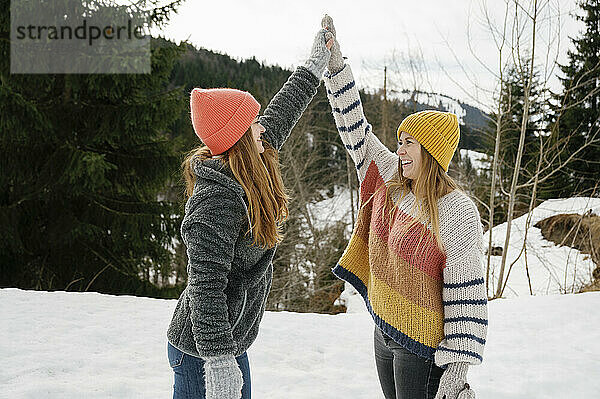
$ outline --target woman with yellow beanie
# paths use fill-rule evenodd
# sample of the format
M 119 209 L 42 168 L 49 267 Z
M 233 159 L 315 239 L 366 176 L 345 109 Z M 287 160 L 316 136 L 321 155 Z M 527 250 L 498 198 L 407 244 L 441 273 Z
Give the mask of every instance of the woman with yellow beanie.
M 344 144 L 355 163 L 360 183 L 360 209 L 351 239 L 344 253 L 333 271 L 335 275 L 351 284 L 361 294 L 374 321 L 374 354 L 379 380 L 386 399 L 459 399 L 474 398 L 474 393 L 466 383 L 467 366 L 481 364 L 487 331 L 487 298 L 483 275 L 484 241 L 479 212 L 476 206 L 447 173 L 448 167 L 459 142 L 459 127 L 456 114 L 427 110 L 410 115 L 400 123 L 397 133 L 398 145 L 396 153 L 391 152 L 376 137 L 366 119 L 350 66 L 344 63 L 331 18 L 325 15 L 321 25 L 328 30 L 327 37 L 334 39 L 328 69 L 324 79 L 337 128 Z
M 259 116 L 260 105 L 250 93 L 232 89 L 192 89 L 190 101 L 192 125 L 203 145 L 191 151 L 182 164 L 188 197 L 181 227 L 181 236 L 187 248 L 188 262 L 188 282 L 178 301 L 167 332 L 167 355 L 174 374 L 174 399 L 249 399 L 251 386 L 249 362 L 246 351 L 256 338 L 271 285 L 273 270 L 272 261 L 277 245 L 282 239 L 280 228 L 288 212 L 288 202 L 278 162 L 278 152 L 316 92 L 330 56 L 331 41 L 326 43 L 325 30 L 321 29 L 315 38 L 311 54 L 303 66 L 299 66 L 265 109 L 263 115 Z

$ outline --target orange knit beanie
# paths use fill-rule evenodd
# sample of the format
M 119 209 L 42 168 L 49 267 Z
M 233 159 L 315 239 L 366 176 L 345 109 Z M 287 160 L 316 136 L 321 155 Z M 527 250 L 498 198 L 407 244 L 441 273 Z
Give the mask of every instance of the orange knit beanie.
M 233 146 L 249 128 L 253 121 L 260 111 L 260 105 L 249 92 L 228 88 L 208 89 L 194 88 L 191 93 L 190 99 L 191 117 L 194 130 L 196 134 L 204 144 L 208 147 L 213 155 L 221 154 Z

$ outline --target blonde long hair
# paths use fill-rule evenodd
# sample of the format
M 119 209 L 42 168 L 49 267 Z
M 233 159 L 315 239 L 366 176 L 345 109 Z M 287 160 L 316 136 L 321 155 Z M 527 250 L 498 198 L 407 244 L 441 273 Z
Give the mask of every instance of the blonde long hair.
M 241 184 L 249 203 L 248 209 L 251 226 L 247 233 L 252 232 L 253 236 L 253 244 L 265 248 L 272 248 L 283 239 L 282 224 L 288 216 L 288 205 L 289 197 L 281 176 L 281 172 L 277 151 L 263 140 L 265 151 L 260 154 L 256 148 L 250 128 L 236 143 L 219 158 L 226 165 L 230 168 L 236 180 Z M 189 198 L 193 193 L 196 177 L 190 163 L 196 156 L 200 162 L 213 157 L 207 145 L 194 148 L 188 153 L 181 165 L 186 188 L 186 197 Z
M 456 181 L 446 173 L 442 167 L 425 148 L 421 146 L 422 165 L 419 171 L 418 178 L 414 180 L 405 178 L 402 174 L 402 166 L 400 158 L 398 162 L 398 169 L 391 180 L 381 187 L 386 189 L 384 210 L 383 215 L 387 219 L 390 229 L 394 218 L 400 201 L 412 190 L 415 197 L 415 201 L 411 210 L 416 216 L 406 225 L 402 227 L 399 234 L 401 242 L 408 232 L 418 223 L 425 225 L 430 223 L 436 243 L 439 249 L 445 252 L 444 246 L 440 234 L 439 211 L 437 202 L 440 198 L 454 190 L 462 190 Z M 421 243 L 427 230 L 423 228 L 419 239 L 419 244 Z M 398 200 L 394 203 L 392 196 L 399 195 Z M 422 253 L 426 246 L 419 245 Z

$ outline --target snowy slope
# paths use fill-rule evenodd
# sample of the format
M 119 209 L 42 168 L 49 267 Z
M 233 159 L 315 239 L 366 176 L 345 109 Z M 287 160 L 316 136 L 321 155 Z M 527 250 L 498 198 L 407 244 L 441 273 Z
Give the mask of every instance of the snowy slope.
M 0 344 L 3 366 L 0 370 L 0 399 L 36 398 L 171 398 L 172 374 L 166 358 L 166 329 L 177 301 L 90 293 L 42 292 L 0 288 L 1 339 Z M 597 382 L 600 378 L 600 311 L 600 293 L 518 298 L 492 301 L 489 306 L 490 326 L 483 364 L 471 368 L 468 379 L 481 399 L 585 398 L 598 397 Z M 266 312 L 257 341 L 249 350 L 252 373 L 253 397 L 261 399 L 278 398 L 369 399 L 382 398 L 374 364 L 372 339 L 373 325 L 367 313 L 325 315 Z
M 566 246 L 560 247 L 555 244 L 544 239 L 539 228 L 533 227 L 537 222 L 554 215 L 566 213 L 583 214 L 591 209 L 594 214 L 600 214 L 600 198 L 576 197 L 565 199 L 553 199 L 545 201 L 533 210 L 529 226 L 526 230 L 527 213 L 512 221 L 511 234 L 507 257 L 506 275 L 509 266 L 519 255 L 523 246 L 524 236 L 527 229 L 527 258 L 523 255 L 518 259 L 510 273 L 507 288 L 504 293 L 505 297 L 530 295 L 526 269 L 526 258 L 534 295 L 541 295 L 561 293 L 570 293 L 582 284 L 590 282 L 595 265 L 587 254 L 582 254 L 579 250 Z M 492 234 L 492 246 L 504 247 L 505 236 L 508 224 L 506 222 L 494 227 Z M 498 279 L 501 256 L 493 256 L 490 274 L 490 294 Z M 485 232 L 485 243 L 489 241 L 489 232 Z
M 468 157 L 474 169 L 479 170 L 486 168 L 490 168 L 490 163 L 487 159 L 487 155 L 483 153 L 471 150 L 465 149 L 459 149 L 461 157 Z
M 350 192 L 346 187 L 334 186 L 334 195 L 321 201 L 309 204 L 309 210 L 314 219 L 314 224 L 317 229 L 323 229 L 330 226 L 338 221 L 342 221 L 348 225 L 348 233 L 351 234 L 351 199 Z M 357 211 L 357 193 L 354 191 L 355 215 Z M 324 193 L 321 194 L 326 197 Z

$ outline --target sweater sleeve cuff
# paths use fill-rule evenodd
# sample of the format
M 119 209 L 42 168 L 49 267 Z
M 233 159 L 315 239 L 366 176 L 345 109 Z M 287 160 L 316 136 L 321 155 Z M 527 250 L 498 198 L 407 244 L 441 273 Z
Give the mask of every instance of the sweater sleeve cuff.
M 302 65 L 301 65 L 296 68 L 296 72 L 302 77 L 306 79 L 314 88 L 317 88 L 320 84 L 320 79 L 313 74 L 309 69 Z
M 346 67 L 350 67 L 349 66 L 348 64 L 344 64 L 344 67 L 340 70 L 336 72 L 333 72 L 333 73 L 328 70 L 327 69 L 324 75 L 325 77 L 330 79 L 334 77 L 346 69 Z
M 324 80 L 328 88 L 331 92 L 335 98 L 336 98 L 345 91 L 344 88 L 350 82 L 354 83 L 354 79 L 352 71 L 350 65 L 345 64 L 343 69 L 333 74 L 327 71 L 324 76 Z

